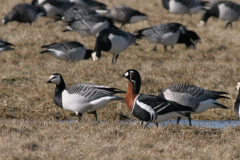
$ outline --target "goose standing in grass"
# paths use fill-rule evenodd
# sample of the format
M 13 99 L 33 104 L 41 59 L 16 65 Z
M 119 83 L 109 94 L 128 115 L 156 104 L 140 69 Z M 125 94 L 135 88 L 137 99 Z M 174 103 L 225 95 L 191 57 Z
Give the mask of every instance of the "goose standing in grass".
M 103 16 L 107 17 L 117 22 L 122 23 L 121 27 L 119 28 L 121 28 L 126 25 L 124 24 L 131 23 L 135 23 L 141 20 L 148 20 L 147 15 L 131 8 L 123 5 L 121 6 L 115 6 L 109 9 Z
M 14 47 L 13 49 L 14 45 L 1 39 L 0 40 L 0 55 L 2 51 L 5 51 L 14 50 Z
M 154 95 L 142 94 L 138 93 L 140 92 L 141 82 L 141 78 L 139 72 L 135 70 L 131 69 L 125 72 L 122 76 L 128 79 L 129 80 L 129 84 L 126 96 L 126 103 L 128 108 L 132 113 L 135 117 L 139 119 L 145 123 L 145 127 L 151 122 L 155 123 L 157 125 L 158 122 L 162 122 L 172 118 L 175 117 L 185 117 L 189 118 L 189 116 L 185 115 L 184 114 L 185 111 L 193 111 L 193 108 L 190 106 L 186 106 L 179 104 L 178 103 L 166 100 Z
M 33 0 L 31 4 L 36 6 L 41 7 L 45 14 L 43 16 L 51 18 L 53 18 L 58 15 L 62 15 L 65 11 L 74 7 L 74 3 L 64 0 L 43 0 L 45 1 L 41 0 Z
M 33 5 L 25 3 L 21 3 L 23 4 L 19 4 L 13 7 L 11 11 L 6 15 L 2 21 L 3 22 L 1 23 L 6 25 L 8 22 L 15 21 L 19 22 L 19 24 L 22 23 L 29 23 L 31 25 L 33 21 L 37 20 L 40 16 L 44 15 L 44 11 L 39 7 L 37 7 Z
M 162 0 L 162 4 L 164 8 L 168 10 L 170 13 L 181 14 L 185 14 L 190 13 L 188 14 L 195 13 L 196 13 L 200 11 L 201 10 L 205 10 L 205 7 L 208 6 L 209 2 L 205 2 L 200 0 Z
M 115 27 L 113 21 L 106 17 L 101 16 L 97 15 L 93 16 L 89 16 L 79 20 L 73 20 L 66 23 L 70 26 L 66 29 L 62 31 L 64 32 L 71 31 L 75 31 L 79 33 L 80 35 L 85 36 L 95 36 L 102 30 L 109 27 Z
M 74 8 L 75 7 L 81 9 L 85 9 L 100 10 L 106 10 L 107 8 L 107 6 L 103 3 L 93 0 L 69 0 L 70 2 L 74 2 L 75 4 Z
M 225 109 L 229 108 L 221 104 L 217 101 L 217 99 L 222 98 L 231 99 L 228 97 L 224 96 L 224 94 L 228 94 L 227 92 L 219 91 L 213 91 L 200 88 L 193 85 L 185 84 L 177 84 L 170 86 L 163 89 L 159 95 L 159 97 L 160 97 L 167 100 L 175 102 L 179 104 L 193 108 L 194 112 L 185 112 L 185 115 L 189 117 L 189 125 L 192 126 L 190 116 L 191 113 L 196 114 L 202 113 L 208 109 L 215 108 L 221 108 Z M 178 125 L 181 118 L 181 117 L 178 117 L 177 122 Z
M 90 16 L 99 15 L 95 10 L 85 9 L 70 9 L 66 11 L 62 14 L 64 15 L 59 15 L 54 17 L 55 21 L 62 20 L 66 21 L 67 22 L 75 20 L 85 19 L 83 18 Z
M 145 37 L 148 41 L 155 44 L 153 50 L 156 51 L 156 43 L 163 44 L 165 52 L 167 50 L 167 46 L 171 45 L 184 43 L 188 48 L 195 48 L 195 44 L 192 42 L 198 43 L 202 42 L 201 41 L 200 37 L 193 31 L 185 29 L 187 28 L 181 24 L 177 23 L 167 23 L 155 26 L 135 31 L 136 37 L 139 38 Z
M 115 96 L 115 94 L 120 93 L 127 93 L 125 92 L 115 88 L 111 88 L 107 86 L 102 86 L 94 84 L 88 83 L 81 83 L 70 86 L 66 88 L 65 83 L 61 75 L 57 73 L 56 74 L 52 74 L 47 82 L 47 83 L 51 83 L 56 84 L 56 87 L 53 98 L 54 102 L 57 106 L 66 110 L 72 111 L 76 113 L 78 115 L 78 119 L 81 120 L 82 115 L 86 112 L 90 113 L 95 115 L 96 121 L 97 119 L 97 115 L 96 110 L 100 109 L 106 106 L 107 103 L 118 100 L 123 100 L 126 98 Z
M 78 42 L 74 41 L 68 41 L 60 43 L 55 43 L 48 45 L 43 46 L 40 48 L 46 48 L 46 50 L 40 52 L 41 54 L 44 53 L 48 53 L 52 55 L 54 57 L 61 60 L 72 61 L 78 61 L 91 58 L 91 54 L 93 53 L 93 50 L 87 50 L 85 46 L 82 44 Z
M 112 60 L 112 64 L 116 62 L 118 58 L 120 53 L 124 50 L 125 50 L 133 44 L 138 45 L 136 42 L 136 36 L 130 33 L 117 28 L 107 28 L 101 31 L 100 31 L 96 38 L 95 49 L 94 47 L 94 52 L 92 55 L 93 60 L 96 61 L 101 57 L 101 51 L 103 51 L 108 52 L 113 54 Z
M 240 120 L 240 88 L 239 90 L 240 86 L 240 81 L 238 81 L 236 88 L 237 91 L 238 89 L 238 95 L 236 99 L 236 101 L 234 105 L 234 108 L 237 115 Z
M 230 25 L 232 29 L 232 22 L 239 20 L 240 16 L 240 5 L 234 2 L 228 1 L 221 1 L 216 3 L 208 10 L 207 10 L 202 19 L 199 21 L 198 26 L 199 27 L 203 27 L 206 23 L 207 21 L 211 16 L 216 17 L 222 20 L 226 21 L 226 25 L 225 28 L 227 28 L 229 24 Z

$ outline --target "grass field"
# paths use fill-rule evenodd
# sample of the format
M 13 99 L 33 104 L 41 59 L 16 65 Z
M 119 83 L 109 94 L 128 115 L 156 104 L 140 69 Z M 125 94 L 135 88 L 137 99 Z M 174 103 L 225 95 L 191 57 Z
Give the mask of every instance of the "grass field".
M 132 46 L 120 54 L 118 61 L 115 65 L 111 65 L 112 54 L 104 53 L 100 61 L 94 62 L 90 59 L 83 61 L 71 63 L 54 59 L 51 55 L 39 54 L 42 45 L 71 40 L 79 41 L 89 49 L 93 49 L 95 44 L 95 37 L 81 37 L 77 32 L 61 32 L 65 28 L 53 23 L 46 24 L 50 19 L 40 18 L 30 26 L 26 24 L 10 23 L 5 26 L 0 25 L 0 37 L 10 42 L 16 46 L 14 51 L 4 52 L 0 55 L 0 135 L 0 159 L 137 159 L 240 159 L 240 128 L 229 128 L 224 130 L 171 125 L 164 127 L 143 129 L 137 125 L 115 125 L 115 122 L 121 120 L 125 117 L 134 118 L 128 110 L 124 101 L 111 103 L 104 108 L 98 111 L 99 120 L 110 122 L 106 124 L 93 124 L 89 121 L 93 120 L 93 115 L 84 114 L 82 123 L 56 123 L 55 120 L 77 119 L 75 113 L 63 110 L 54 105 L 52 98 L 55 86 L 45 83 L 53 72 L 62 74 L 67 86 L 83 82 L 100 84 L 127 90 L 128 84 L 127 80 L 120 77 L 127 69 L 135 69 L 140 72 L 142 79 L 141 93 L 157 95 L 163 88 L 176 83 L 189 83 L 206 89 L 224 91 L 229 93 L 233 100 L 219 100 L 230 109 L 225 110 L 220 109 L 210 110 L 198 115 L 193 115 L 192 119 L 211 120 L 236 120 L 237 116 L 234 111 L 233 107 L 237 93 L 235 89 L 236 82 L 240 80 L 239 73 L 240 47 L 239 43 L 240 35 L 240 22 L 233 23 L 233 29 L 224 29 L 225 22 L 211 17 L 204 28 L 197 28 L 197 23 L 203 14 L 190 15 L 176 15 L 168 13 L 161 5 L 161 0 L 140 1 L 136 0 L 127 1 L 115 0 L 102 0 L 108 7 L 123 4 L 148 14 L 149 21 L 142 21 L 136 24 L 126 25 L 126 31 L 132 32 L 136 30 L 168 22 L 178 22 L 184 24 L 189 30 L 193 30 L 201 37 L 202 43 L 197 45 L 197 50 L 186 49 L 185 45 L 175 45 L 173 49 L 168 48 L 168 52 L 164 52 L 163 46 L 157 45 L 157 52 L 152 51 L 154 45 L 143 39 L 139 41 L 140 46 Z M 1 19 L 8 13 L 15 4 L 26 2 L 30 4 L 30 0 L 0 0 L 1 7 L 0 15 Z M 240 0 L 234 2 L 240 3 Z

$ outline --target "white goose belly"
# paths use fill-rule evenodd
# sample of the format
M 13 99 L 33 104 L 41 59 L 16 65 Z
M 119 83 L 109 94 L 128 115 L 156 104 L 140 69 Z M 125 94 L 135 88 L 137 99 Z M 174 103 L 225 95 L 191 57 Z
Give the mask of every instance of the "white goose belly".
M 157 115 L 157 119 L 153 121 L 152 122 L 156 123 L 166 121 L 170 119 L 175 117 L 179 117 L 186 118 L 185 116 L 176 112 L 172 112 L 162 115 Z
M 169 11 L 172 13 L 180 14 L 184 14 L 189 12 L 189 8 L 185 6 L 178 2 L 175 2 L 175 0 L 170 0 L 169 5 Z
M 217 7 L 219 7 L 219 19 L 229 22 L 233 22 L 234 21 L 239 20 L 239 15 L 232 9 L 226 6 L 224 5 L 226 4 L 221 4 Z
M 90 111 L 91 107 L 91 105 L 86 98 L 78 94 L 70 94 L 66 91 L 63 91 L 62 94 L 62 101 L 63 109 L 75 112 L 76 113 L 84 113 L 88 111 Z
M 108 37 L 111 42 L 111 48 L 108 52 L 115 54 L 118 54 L 122 51 L 128 48 L 129 46 L 128 42 L 127 41 L 124 37 L 111 34 L 110 33 Z

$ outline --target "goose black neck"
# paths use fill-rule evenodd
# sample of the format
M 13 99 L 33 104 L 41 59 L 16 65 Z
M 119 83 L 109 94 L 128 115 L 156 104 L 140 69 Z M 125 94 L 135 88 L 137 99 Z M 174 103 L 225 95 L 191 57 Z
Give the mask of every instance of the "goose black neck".
M 63 90 L 67 87 L 65 87 L 65 83 L 63 79 L 62 78 L 60 84 L 56 85 L 56 88 L 54 93 L 54 97 L 53 98 L 54 102 L 58 107 L 63 108 L 62 101 L 62 94 Z
M 238 91 L 238 95 L 236 99 L 236 101 L 239 101 L 240 103 L 240 88 Z
M 91 56 L 93 52 L 93 50 L 86 50 L 86 52 L 84 58 L 84 59 L 88 59 L 92 57 Z
M 134 94 L 139 94 L 140 93 L 141 83 L 141 78 L 139 74 L 139 78 L 134 82 L 133 81 L 134 85 Z

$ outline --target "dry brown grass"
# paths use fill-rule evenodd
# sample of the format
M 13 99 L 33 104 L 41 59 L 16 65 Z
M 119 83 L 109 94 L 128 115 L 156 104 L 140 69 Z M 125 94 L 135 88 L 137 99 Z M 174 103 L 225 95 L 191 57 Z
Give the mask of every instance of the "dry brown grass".
M 186 50 L 184 45 L 176 45 L 165 54 L 161 45 L 157 46 L 158 52 L 152 52 L 153 44 L 148 43 L 145 39 L 139 41 L 140 46 L 133 46 L 121 53 L 116 65 L 110 65 L 112 55 L 108 53 L 103 53 L 103 57 L 97 62 L 89 60 L 71 63 L 58 60 L 49 55 L 39 55 L 41 45 L 70 40 L 75 40 L 80 42 L 90 49 L 94 49 L 95 37 L 82 37 L 74 32 L 62 33 L 63 28 L 55 24 L 44 24 L 50 19 L 40 18 L 30 26 L 26 24 L 19 25 L 15 22 L 10 23 L 6 26 L 0 26 L 0 37 L 12 43 L 16 46 L 14 51 L 2 53 L 0 57 L 0 115 L 1 119 L 0 132 L 0 154 L 1 159 L 85 159 L 175 159 L 179 158 L 186 159 L 239 159 L 239 129 L 231 128 L 224 130 L 215 130 L 203 128 L 191 128 L 184 126 L 179 127 L 175 126 L 152 128 L 145 131 L 135 125 L 117 125 L 113 123 L 96 125 L 87 123 L 86 120 L 93 119 L 92 115 L 83 115 L 83 123 L 61 123 L 49 122 L 49 120 L 57 120 L 76 119 L 75 114 L 61 109 L 55 106 L 52 99 L 55 86 L 45 83 L 51 74 L 57 72 L 62 74 L 67 86 L 83 82 L 94 83 L 119 88 L 123 90 L 127 90 L 127 81 L 119 76 L 132 67 L 141 73 L 143 84 L 140 92 L 157 95 L 162 88 L 177 83 L 190 83 L 211 90 L 219 90 L 229 92 L 233 100 L 219 100 L 230 109 L 226 110 L 218 109 L 207 111 L 198 115 L 193 115 L 193 119 L 212 120 L 232 120 L 237 119 L 233 106 L 237 92 L 234 88 L 236 83 L 239 79 L 239 40 L 240 22 L 233 23 L 233 29 L 224 29 L 225 22 L 212 18 L 208 22 L 204 28 L 197 28 L 196 24 L 203 14 L 193 15 L 177 15 L 169 14 L 162 8 L 161 0 L 140 1 L 136 0 L 127 1 L 115 0 L 101 0 L 110 7 L 114 5 L 123 4 L 130 6 L 148 14 L 150 21 L 144 21 L 126 26 L 126 30 L 130 32 L 150 26 L 168 22 L 179 22 L 185 25 L 188 29 L 193 30 L 201 37 L 202 43 L 197 45 L 197 50 Z M 124 102 L 115 102 L 98 111 L 99 120 L 113 122 L 121 119 L 121 115 L 134 118 L 128 110 Z M 1 10 L 0 14 L 1 20 L 15 4 L 30 1 L 18 0 L 11 1 L 7 0 L 1 0 Z M 9 121 L 9 119 L 42 120 L 41 122 L 25 123 L 21 121 Z

